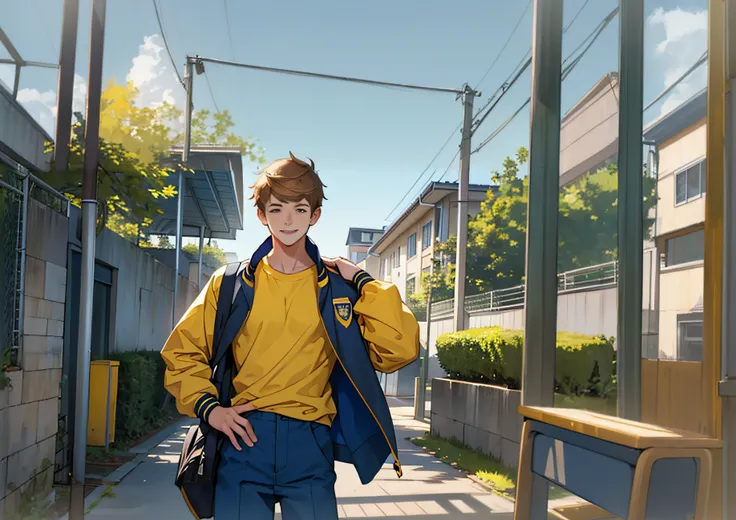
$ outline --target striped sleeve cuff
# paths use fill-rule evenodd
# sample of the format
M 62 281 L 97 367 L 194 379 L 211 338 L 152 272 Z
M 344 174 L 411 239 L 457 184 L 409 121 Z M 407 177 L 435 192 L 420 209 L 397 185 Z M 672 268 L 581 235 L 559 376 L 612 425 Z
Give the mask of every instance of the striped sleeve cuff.
M 195 415 L 208 424 L 208 419 L 211 412 L 218 406 L 219 406 L 219 402 L 217 398 L 210 394 L 203 394 L 196 402 L 194 408 Z
M 353 277 L 352 282 L 357 288 L 359 292 L 362 292 L 364 286 L 368 283 L 375 280 L 365 271 L 360 269 Z

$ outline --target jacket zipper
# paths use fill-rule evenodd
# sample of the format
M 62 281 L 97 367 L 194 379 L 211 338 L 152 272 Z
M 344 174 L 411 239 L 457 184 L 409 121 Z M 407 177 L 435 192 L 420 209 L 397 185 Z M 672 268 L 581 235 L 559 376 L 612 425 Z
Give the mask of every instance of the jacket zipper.
M 403 472 L 399 459 L 396 453 L 395 453 L 386 433 L 383 428 L 380 422 L 365 399 L 345 367 L 330 338 L 323 320 L 321 313 L 320 314 L 320 318 L 327 340 L 343 370 L 358 394 L 373 417 L 385 439 L 392 455 L 395 461 L 395 471 L 400 478 L 403 474 Z

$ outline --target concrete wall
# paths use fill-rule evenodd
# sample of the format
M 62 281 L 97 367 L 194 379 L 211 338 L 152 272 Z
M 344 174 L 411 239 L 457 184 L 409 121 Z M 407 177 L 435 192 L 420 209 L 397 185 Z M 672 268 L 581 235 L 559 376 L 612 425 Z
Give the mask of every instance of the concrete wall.
M 521 392 L 500 387 L 437 378 L 432 380 L 431 403 L 431 434 L 447 439 L 457 439 L 470 447 L 501 460 L 505 466 L 513 468 L 518 467 L 519 452 L 522 426 L 523 421 L 517 410 L 521 402 Z
M 173 271 L 142 249 L 112 232 L 106 229 L 97 237 L 96 252 L 96 260 L 114 269 L 114 281 L 111 325 L 112 333 L 110 344 L 113 351 L 150 350 L 160 350 L 172 329 Z M 185 276 L 178 276 L 179 290 L 176 308 L 176 322 L 198 295 L 196 280 L 193 284 Z M 72 229 L 75 229 L 76 221 L 79 217 L 79 211 L 72 211 Z M 70 239 L 71 244 L 82 247 L 74 234 Z M 188 272 L 189 264 L 188 257 L 182 268 L 184 272 Z
M 395 397 L 413 397 L 415 388 L 415 378 L 420 377 L 420 360 L 418 359 L 409 365 L 395 372 L 389 374 L 379 373 L 379 379 L 385 395 Z
M 42 171 L 48 171 L 52 154 L 45 154 L 45 142 L 54 140 L 11 95 L 4 87 L 0 86 L 0 151 L 7 153 L 29 168 Z
M 22 502 L 35 496 L 41 503 L 52 498 L 52 490 L 58 419 L 63 345 L 67 260 L 66 250 L 67 218 L 31 199 L 29 203 L 26 266 L 24 337 L 21 352 L 21 369 L 10 373 L 11 387 L 0 391 L 0 512 L 10 513 L 16 511 Z M 43 235 L 46 240 L 31 240 Z

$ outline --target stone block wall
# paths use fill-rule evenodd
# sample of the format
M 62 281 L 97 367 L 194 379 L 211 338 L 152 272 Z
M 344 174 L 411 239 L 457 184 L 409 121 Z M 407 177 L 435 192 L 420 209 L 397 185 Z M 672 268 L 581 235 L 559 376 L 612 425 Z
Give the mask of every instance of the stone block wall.
M 484 453 L 502 461 L 505 466 L 512 468 L 518 467 L 519 451 L 523 421 L 517 410 L 521 402 L 521 391 L 494 386 L 446 379 L 434 378 L 432 382 L 431 401 L 431 434 L 446 439 L 455 439 L 474 449 L 478 449 Z
M 0 512 L 9 517 L 20 508 L 23 503 L 32 500 L 42 503 L 53 499 L 52 489 L 59 407 L 67 273 L 67 239 L 68 219 L 32 199 L 29 204 L 27 253 L 26 258 L 24 332 L 19 369 L 9 372 L 10 386 L 0 392 Z M 35 235 L 47 237 L 42 241 L 32 240 Z

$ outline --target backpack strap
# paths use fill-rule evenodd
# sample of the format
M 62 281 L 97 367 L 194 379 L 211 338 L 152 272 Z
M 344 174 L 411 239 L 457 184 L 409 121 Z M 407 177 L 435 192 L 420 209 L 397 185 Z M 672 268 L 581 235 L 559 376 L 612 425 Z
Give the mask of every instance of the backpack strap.
M 214 371 L 216 361 L 220 359 L 224 353 L 223 350 L 228 348 L 230 345 L 221 345 L 221 339 L 229 316 L 230 316 L 237 276 L 241 263 L 235 262 L 227 265 L 221 284 L 218 296 L 213 343 L 213 348 L 211 358 L 211 367 Z

